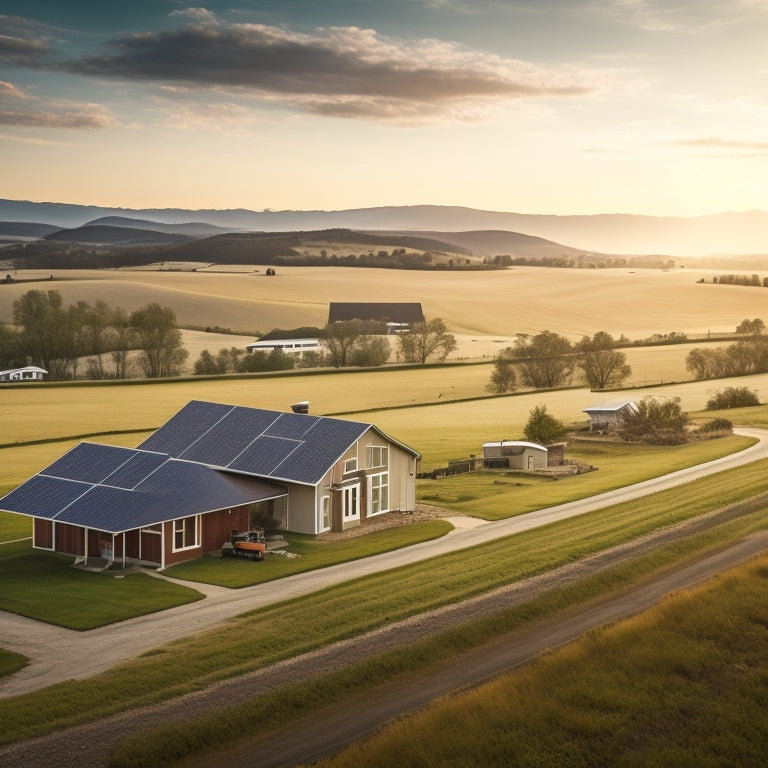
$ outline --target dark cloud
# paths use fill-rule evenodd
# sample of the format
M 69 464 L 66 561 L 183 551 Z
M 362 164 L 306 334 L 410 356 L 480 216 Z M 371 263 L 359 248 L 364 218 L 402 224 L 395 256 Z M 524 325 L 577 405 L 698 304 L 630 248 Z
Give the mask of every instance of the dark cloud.
M 0 15 L 0 58 L 0 62 L 8 64 L 23 65 L 33 64 L 42 58 L 49 50 L 49 44 L 40 24 L 22 18 Z
M 438 106 L 467 100 L 580 95 L 589 91 L 581 84 L 518 62 L 465 51 L 433 40 L 402 45 L 381 38 L 371 31 L 354 28 L 323 29 L 314 35 L 301 35 L 261 25 L 192 24 L 176 31 L 125 36 L 113 42 L 114 55 L 84 57 L 67 68 L 91 76 L 185 84 L 194 87 L 236 89 L 267 98 L 284 97 L 301 104 L 305 100 L 310 111 L 351 116 L 375 113 L 377 101 Z

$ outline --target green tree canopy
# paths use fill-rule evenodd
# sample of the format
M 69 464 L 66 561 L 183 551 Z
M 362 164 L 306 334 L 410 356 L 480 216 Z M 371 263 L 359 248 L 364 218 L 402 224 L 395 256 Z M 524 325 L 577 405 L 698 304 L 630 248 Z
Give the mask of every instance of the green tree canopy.
M 528 420 L 524 428 L 524 435 L 527 440 L 536 443 L 545 445 L 560 441 L 566 433 L 567 429 L 563 423 L 548 413 L 546 405 L 540 405 L 535 407 L 530 411 Z
M 176 316 L 172 309 L 154 303 L 150 303 L 132 313 L 130 317 L 130 325 L 134 330 L 136 343 L 140 353 L 139 361 L 146 378 L 164 378 L 178 375 L 188 354 L 183 345 L 181 332 L 176 326 Z
M 626 411 L 621 425 L 618 431 L 621 438 L 628 442 L 661 445 L 677 445 L 687 442 L 688 436 L 687 428 L 690 420 L 687 414 L 682 411 L 679 397 L 669 398 L 660 401 L 652 397 L 646 397 L 637 403 L 637 411 Z
M 545 331 L 535 336 L 519 334 L 511 354 L 516 362 L 524 384 L 537 389 L 553 388 L 566 384 L 570 379 L 575 364 L 574 349 L 567 339 L 553 332 Z

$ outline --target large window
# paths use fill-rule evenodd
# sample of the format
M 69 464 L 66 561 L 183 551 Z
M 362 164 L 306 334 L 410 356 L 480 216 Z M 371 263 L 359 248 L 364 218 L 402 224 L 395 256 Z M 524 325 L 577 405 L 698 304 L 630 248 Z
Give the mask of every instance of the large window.
M 370 477 L 370 492 L 369 496 L 370 502 L 370 514 L 374 515 L 383 513 L 389 510 L 388 483 L 388 473 L 383 473 Z
M 330 502 L 330 495 L 324 495 L 321 500 L 321 521 L 320 530 L 326 530 L 330 529 L 331 525 Z
M 368 465 L 370 468 L 386 466 L 387 464 L 387 446 L 368 446 Z
M 198 516 L 192 516 L 175 520 L 173 524 L 174 526 L 174 543 L 173 550 L 176 551 L 195 547 L 199 546 L 198 533 Z

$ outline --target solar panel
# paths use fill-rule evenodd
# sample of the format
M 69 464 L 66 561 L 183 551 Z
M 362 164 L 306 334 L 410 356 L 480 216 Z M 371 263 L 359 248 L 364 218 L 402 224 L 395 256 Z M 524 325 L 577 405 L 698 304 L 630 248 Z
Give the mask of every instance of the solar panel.
M 41 473 L 49 476 L 91 483 L 98 483 L 125 463 L 132 455 L 132 449 L 88 443 L 80 443 L 47 468 Z
M 90 486 L 80 482 L 37 475 L 6 495 L 0 502 L 0 508 L 10 511 L 41 518 L 54 519 L 70 504 L 86 492 Z
M 269 436 L 286 438 L 298 440 L 303 439 L 307 432 L 320 418 L 303 414 L 285 413 L 281 413 L 275 421 L 266 431 Z
M 255 439 L 261 435 L 277 418 L 276 412 L 244 408 L 235 408 L 219 421 L 196 442 L 178 456 L 186 460 L 202 462 L 213 466 L 226 467 Z
M 103 480 L 103 484 L 131 490 L 149 475 L 157 470 L 169 458 L 167 454 L 156 453 L 134 450 L 128 460 L 120 467 Z
M 174 416 L 138 447 L 144 450 L 155 451 L 169 454 L 177 457 L 231 411 L 233 406 L 197 401 L 192 401 Z
M 265 436 L 261 436 L 249 445 L 237 458 L 228 465 L 228 469 L 255 475 L 271 476 L 274 470 L 293 452 L 301 449 L 303 443 L 296 441 Z

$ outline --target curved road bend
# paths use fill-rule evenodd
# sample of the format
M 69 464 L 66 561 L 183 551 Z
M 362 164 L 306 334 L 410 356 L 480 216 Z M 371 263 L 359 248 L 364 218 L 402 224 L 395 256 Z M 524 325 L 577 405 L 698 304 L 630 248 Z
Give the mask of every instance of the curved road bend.
M 120 662 L 165 643 L 215 626 L 229 618 L 264 605 L 303 595 L 347 580 L 409 564 L 415 561 L 480 544 L 508 535 L 680 485 L 706 475 L 768 457 L 768 429 L 736 428 L 738 434 L 759 438 L 760 442 L 738 453 L 700 465 L 585 499 L 535 511 L 525 515 L 478 525 L 473 528 L 455 531 L 444 537 L 380 555 L 237 590 L 194 584 L 189 585 L 207 595 L 202 601 L 83 632 L 69 630 L 5 612 L 0 612 L 0 647 L 24 654 L 31 662 L 17 673 L 0 681 L 0 698 L 26 693 L 69 679 L 83 679 L 107 670 Z

